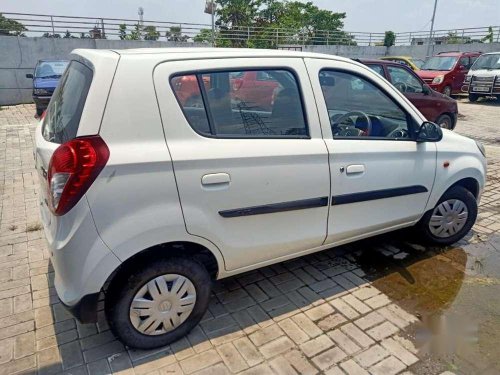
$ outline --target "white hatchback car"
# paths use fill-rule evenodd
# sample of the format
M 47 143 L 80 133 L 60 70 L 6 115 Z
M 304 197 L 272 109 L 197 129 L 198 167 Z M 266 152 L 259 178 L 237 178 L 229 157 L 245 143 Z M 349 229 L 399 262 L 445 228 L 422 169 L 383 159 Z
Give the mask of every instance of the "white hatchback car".
M 229 49 L 145 49 L 141 50 L 75 50 L 36 134 L 36 164 L 41 180 L 41 213 L 55 274 L 55 285 L 59 298 L 81 322 L 96 322 L 99 297 L 103 292 L 106 315 L 115 334 L 130 347 L 151 348 L 169 343 L 188 333 L 202 318 L 209 302 L 212 281 L 363 238 L 414 225 L 427 241 L 446 246 L 464 237 L 475 223 L 478 202 L 485 184 L 486 161 L 482 145 L 427 121 L 399 91 L 365 65 L 335 56 L 285 51 Z M 256 72 L 253 82 L 243 85 L 238 80 Z

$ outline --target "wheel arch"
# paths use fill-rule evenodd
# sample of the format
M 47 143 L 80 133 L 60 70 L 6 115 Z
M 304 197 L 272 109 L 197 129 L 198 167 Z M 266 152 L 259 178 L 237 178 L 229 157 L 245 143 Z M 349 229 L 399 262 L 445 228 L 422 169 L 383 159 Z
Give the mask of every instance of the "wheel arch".
M 132 269 L 145 265 L 159 258 L 180 257 L 185 257 L 190 259 L 194 259 L 203 265 L 207 270 L 212 280 L 217 279 L 219 274 L 224 268 L 215 254 L 207 247 L 198 243 L 190 241 L 173 241 L 152 246 L 136 253 L 123 261 L 108 277 L 102 289 L 105 293 L 111 284 L 120 280 L 130 273 Z

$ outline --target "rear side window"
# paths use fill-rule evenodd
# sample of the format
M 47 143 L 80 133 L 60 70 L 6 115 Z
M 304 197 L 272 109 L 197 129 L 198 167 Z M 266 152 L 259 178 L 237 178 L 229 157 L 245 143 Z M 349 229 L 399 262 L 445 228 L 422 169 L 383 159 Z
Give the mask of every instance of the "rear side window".
M 309 138 L 309 133 L 305 118 L 300 90 L 297 80 L 294 74 L 289 71 L 281 69 L 268 69 L 264 70 L 222 71 L 175 76 L 171 80 L 171 85 L 175 95 L 191 127 L 200 134 L 211 137 L 230 138 Z
M 93 74 L 92 70 L 78 61 L 72 61 L 61 78 L 48 107 L 42 131 L 43 137 L 50 142 L 62 144 L 76 137 L 83 109 L 92 80 Z

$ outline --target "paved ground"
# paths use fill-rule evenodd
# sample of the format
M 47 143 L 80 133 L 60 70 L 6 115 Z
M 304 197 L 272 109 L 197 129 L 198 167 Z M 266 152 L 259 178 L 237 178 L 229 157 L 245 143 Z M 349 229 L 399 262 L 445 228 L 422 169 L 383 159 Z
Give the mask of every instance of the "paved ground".
M 0 374 L 25 373 L 53 374 L 62 372 L 74 374 L 134 373 L 169 374 L 193 373 L 214 374 L 236 373 L 253 374 L 394 374 L 398 373 L 437 374 L 447 371 L 458 373 L 498 373 L 500 369 L 500 324 L 498 299 L 500 280 L 500 153 L 499 126 L 500 106 L 493 104 L 460 102 L 462 115 L 456 131 L 481 139 L 488 145 L 489 181 L 481 203 L 479 220 L 470 235 L 455 247 L 444 249 L 427 249 L 408 241 L 405 233 L 392 234 L 294 260 L 225 280 L 216 284 L 209 311 L 201 324 L 186 338 L 170 346 L 154 351 L 128 350 L 112 336 L 103 315 L 98 324 L 80 325 L 65 312 L 55 294 L 52 271 L 39 222 L 37 203 L 37 176 L 33 168 L 32 146 L 35 123 L 33 117 L 34 107 L 29 105 L 3 108 L 0 112 L 0 186 Z

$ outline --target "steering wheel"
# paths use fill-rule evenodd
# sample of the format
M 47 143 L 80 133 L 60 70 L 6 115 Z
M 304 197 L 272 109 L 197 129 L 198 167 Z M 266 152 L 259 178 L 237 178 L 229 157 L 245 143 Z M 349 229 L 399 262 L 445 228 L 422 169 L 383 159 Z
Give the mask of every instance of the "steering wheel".
M 345 136 L 359 136 L 363 135 L 366 136 L 370 136 L 372 131 L 372 124 L 371 120 L 369 116 L 363 112 L 359 111 L 352 111 L 331 119 L 332 123 L 332 128 L 335 127 L 341 128 L 340 131 L 346 130 L 349 134 L 340 134 L 340 132 L 336 135 Z M 364 119 L 366 123 L 366 130 L 362 130 L 356 127 L 356 122 L 352 120 L 353 116 Z M 358 134 L 353 134 L 352 127 L 353 127 L 359 130 Z M 345 125 L 344 122 L 348 122 L 352 125 Z M 347 129 L 351 126 L 351 130 Z
M 402 128 L 397 128 L 389 133 L 387 136 L 389 138 L 394 138 L 399 139 L 404 138 L 402 139 L 409 138 L 409 134 L 407 130 Z
M 398 90 L 402 92 L 406 92 L 408 88 L 407 84 L 406 84 L 403 82 L 395 82 L 394 85 Z

